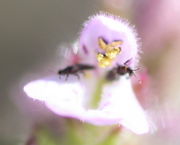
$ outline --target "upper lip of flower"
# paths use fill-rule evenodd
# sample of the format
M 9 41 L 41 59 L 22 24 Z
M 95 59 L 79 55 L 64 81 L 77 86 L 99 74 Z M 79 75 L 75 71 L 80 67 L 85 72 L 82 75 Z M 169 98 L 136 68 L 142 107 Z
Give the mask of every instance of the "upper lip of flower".
M 81 32 L 79 40 L 79 52 L 82 52 L 88 61 L 88 55 L 89 57 L 89 63 L 92 62 L 91 57 L 92 59 L 92 55 L 97 55 L 97 58 L 96 63 L 100 66 L 106 67 L 110 66 L 114 67 L 117 63 L 119 64 L 123 64 L 127 59 L 132 58 L 133 61 L 129 64 L 133 67 L 137 65 L 138 59 L 138 52 L 139 52 L 137 35 L 133 27 L 130 26 L 130 24 L 118 17 L 113 16 L 109 14 L 100 14 L 92 17 L 85 23 L 84 27 Z M 83 48 L 87 48 L 85 52 Z M 90 53 L 85 53 L 86 51 Z

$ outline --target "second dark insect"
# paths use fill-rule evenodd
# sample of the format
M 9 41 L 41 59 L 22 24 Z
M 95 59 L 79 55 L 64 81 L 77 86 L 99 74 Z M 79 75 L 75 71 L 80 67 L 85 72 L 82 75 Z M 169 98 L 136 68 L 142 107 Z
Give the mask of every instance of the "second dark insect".
M 114 68 L 107 73 L 106 78 L 107 80 L 112 81 L 118 79 L 118 77 L 123 75 L 128 74 L 130 76 L 132 76 L 133 75 L 135 70 L 133 70 L 129 67 L 125 65 L 124 66 L 122 65 L 118 65 L 118 66 Z

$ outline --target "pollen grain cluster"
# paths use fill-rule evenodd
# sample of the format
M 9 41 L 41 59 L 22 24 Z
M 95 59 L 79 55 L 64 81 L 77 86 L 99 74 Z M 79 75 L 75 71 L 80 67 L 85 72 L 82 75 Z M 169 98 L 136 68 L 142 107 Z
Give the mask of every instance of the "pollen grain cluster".
M 103 53 L 99 53 L 97 54 L 97 58 L 99 65 L 99 66 L 104 68 L 110 66 L 115 58 L 119 55 L 117 54 L 120 54 L 121 50 L 121 47 L 120 46 L 123 42 L 119 40 L 118 41 L 114 41 L 108 44 L 107 44 L 103 38 L 99 37 L 98 40 L 99 47 L 105 51 L 104 55 Z

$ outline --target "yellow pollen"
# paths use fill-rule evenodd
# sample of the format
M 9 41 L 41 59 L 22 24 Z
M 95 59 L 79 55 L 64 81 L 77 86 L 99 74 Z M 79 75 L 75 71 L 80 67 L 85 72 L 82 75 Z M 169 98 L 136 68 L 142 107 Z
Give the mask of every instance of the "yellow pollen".
M 113 41 L 112 43 L 108 44 L 100 37 L 101 38 L 98 38 L 99 47 L 104 50 L 107 51 L 109 51 L 120 46 L 123 42 L 119 40 L 120 41 Z
M 120 41 L 113 41 L 112 43 L 108 44 L 108 47 L 113 49 L 114 48 L 118 47 L 124 42 Z
M 105 54 L 99 53 L 97 55 L 97 59 L 100 67 L 104 67 L 104 68 L 111 65 L 113 60 L 118 56 L 119 53 L 120 55 L 121 49 L 120 45 L 124 42 L 119 40 L 118 41 L 114 41 L 108 44 L 100 37 L 98 39 L 98 43 L 100 48 L 105 51 Z
M 98 38 L 99 47 L 104 50 L 106 51 L 107 46 L 108 46 L 105 41 L 101 38 Z
M 104 68 L 111 65 L 112 61 L 112 59 L 111 59 L 105 55 L 104 55 L 100 53 L 98 53 L 97 56 L 97 58 L 99 66 Z
M 120 52 L 121 52 L 121 48 L 119 47 L 120 48 L 117 47 L 113 49 L 106 52 L 106 56 L 110 58 L 111 59 L 115 59 Z
M 102 61 L 104 57 L 104 55 L 100 53 L 99 54 L 98 52 L 97 57 L 98 62 Z

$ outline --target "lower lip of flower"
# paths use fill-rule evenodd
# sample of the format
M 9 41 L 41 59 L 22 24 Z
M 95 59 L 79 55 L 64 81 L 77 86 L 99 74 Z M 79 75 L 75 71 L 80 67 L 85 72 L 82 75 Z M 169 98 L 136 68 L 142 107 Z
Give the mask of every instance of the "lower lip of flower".
M 27 94 L 30 97 L 44 102 L 47 107 L 54 112 L 62 116 L 71 117 L 79 119 L 85 122 L 88 122 L 95 125 L 102 125 L 121 124 L 136 133 L 140 134 L 148 132 L 148 125 L 145 114 L 143 110 L 140 106 L 135 97 L 132 89 L 130 81 L 125 78 L 121 78 L 120 80 L 113 83 L 103 84 L 104 82 L 100 85 L 100 91 L 93 95 L 97 95 L 100 100 L 95 100 L 95 107 L 93 110 L 92 108 L 86 109 L 85 104 L 89 99 L 87 97 L 88 88 L 90 89 L 86 84 L 79 80 L 74 76 L 69 76 L 68 80 L 59 79 L 58 77 L 54 77 L 35 81 L 28 84 L 24 87 L 24 90 Z

